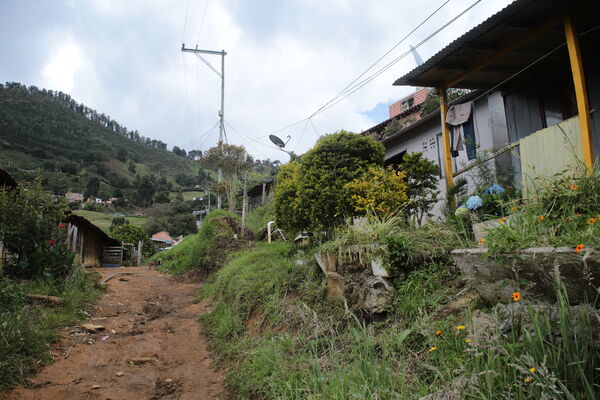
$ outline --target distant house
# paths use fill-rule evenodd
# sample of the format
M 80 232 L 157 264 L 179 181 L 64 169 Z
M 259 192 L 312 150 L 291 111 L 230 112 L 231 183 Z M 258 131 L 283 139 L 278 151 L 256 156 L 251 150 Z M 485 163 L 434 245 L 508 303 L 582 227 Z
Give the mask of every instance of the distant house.
M 248 205 L 249 211 L 257 207 L 265 204 L 267 200 L 271 193 L 272 188 L 274 183 L 274 179 L 270 178 L 271 179 L 266 179 L 261 183 L 254 186 L 247 191 L 248 197 Z
M 82 193 L 68 192 L 65 194 L 65 198 L 70 202 L 83 202 L 84 200 L 84 196 Z
M 104 231 L 85 218 L 71 213 L 66 220 L 68 224 L 67 233 L 67 243 L 69 250 L 74 251 L 78 253 L 77 257 L 81 265 L 89 267 L 112 266 L 121 264 L 123 261 L 123 248 L 121 242 L 108 236 Z
M 164 231 L 160 231 L 152 235 L 151 240 L 156 243 L 161 247 L 165 246 L 169 246 L 173 245 L 174 241 L 174 239 L 170 236 L 168 232 Z

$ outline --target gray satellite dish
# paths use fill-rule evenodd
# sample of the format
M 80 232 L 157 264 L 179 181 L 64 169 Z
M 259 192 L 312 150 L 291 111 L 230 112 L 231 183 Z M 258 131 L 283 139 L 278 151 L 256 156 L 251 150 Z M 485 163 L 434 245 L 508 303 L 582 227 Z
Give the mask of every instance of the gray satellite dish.
M 271 134 L 270 136 L 269 134 L 269 139 L 277 146 L 282 149 L 283 148 L 285 147 L 286 143 L 283 142 L 280 138 L 276 136 Z

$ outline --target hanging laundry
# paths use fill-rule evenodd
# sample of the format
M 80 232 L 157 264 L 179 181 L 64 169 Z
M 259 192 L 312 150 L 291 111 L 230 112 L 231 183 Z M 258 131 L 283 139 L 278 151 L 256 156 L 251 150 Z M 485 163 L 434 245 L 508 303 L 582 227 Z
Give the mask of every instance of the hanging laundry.
M 461 104 L 457 104 L 450 107 L 447 113 L 446 122 L 450 126 L 451 140 L 451 149 L 452 157 L 457 157 L 459 148 L 462 142 L 466 148 L 468 161 L 476 158 L 476 148 L 478 144 L 476 139 L 475 128 L 473 120 L 474 115 L 473 108 L 473 101 Z

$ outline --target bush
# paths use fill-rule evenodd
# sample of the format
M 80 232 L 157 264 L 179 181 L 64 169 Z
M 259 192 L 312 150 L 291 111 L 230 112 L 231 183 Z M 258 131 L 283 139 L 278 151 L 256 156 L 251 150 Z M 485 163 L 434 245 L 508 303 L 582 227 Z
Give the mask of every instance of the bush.
M 369 212 L 382 213 L 403 213 L 403 208 L 408 204 L 407 187 L 405 180 L 406 176 L 405 172 L 395 171 L 390 167 L 386 169 L 372 166 L 361 176 L 346 184 L 345 188 L 353 202 L 354 210 L 358 215 L 363 215 Z
M 399 169 L 406 175 L 407 194 L 409 199 L 409 203 L 407 209 L 407 214 L 414 217 L 418 225 L 422 223 L 424 218 L 432 216 L 430 211 L 437 202 L 439 193 L 438 187 L 439 183 L 439 166 L 432 161 L 424 157 L 422 152 L 418 152 L 405 155 Z
M 343 222 L 345 217 L 357 214 L 345 187 L 346 184 L 361 176 L 370 166 L 381 166 L 383 162 L 384 148 L 382 144 L 365 136 L 344 131 L 322 137 L 313 148 L 301 157 L 299 161 L 291 162 L 289 167 L 283 166 L 276 177 L 277 185 L 283 187 L 275 189 L 275 211 L 278 224 L 285 229 L 293 231 L 304 230 L 322 231 L 331 229 L 335 225 Z
M 144 256 L 148 256 L 152 255 L 154 251 L 152 242 L 148 236 L 143 228 L 130 224 L 124 224 L 116 227 L 110 232 L 110 236 L 116 239 L 125 243 L 135 244 L 136 248 L 140 240 L 143 242 L 142 249 Z

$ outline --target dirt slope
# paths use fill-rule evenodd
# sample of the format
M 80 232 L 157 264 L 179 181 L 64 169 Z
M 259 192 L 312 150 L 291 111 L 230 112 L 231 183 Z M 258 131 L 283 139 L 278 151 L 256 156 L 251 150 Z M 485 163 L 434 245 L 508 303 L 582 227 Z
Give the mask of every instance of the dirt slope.
M 203 304 L 193 304 L 199 284 L 179 282 L 170 276 L 161 274 L 145 267 L 136 268 L 104 269 L 99 270 L 104 277 L 117 272 L 135 272 L 135 275 L 112 279 L 108 284 L 107 292 L 99 302 L 87 323 L 102 325 L 104 330 L 91 333 L 80 327 L 66 329 L 62 334 L 62 338 L 52 351 L 55 358 L 55 363 L 43 369 L 31 379 L 32 388 L 18 388 L 8 393 L 0 394 L 0 399 L 7 400 L 100 399 L 104 400 L 137 399 L 224 399 L 228 397 L 224 391 L 222 374 L 215 370 L 200 331 L 199 315 L 206 311 Z

